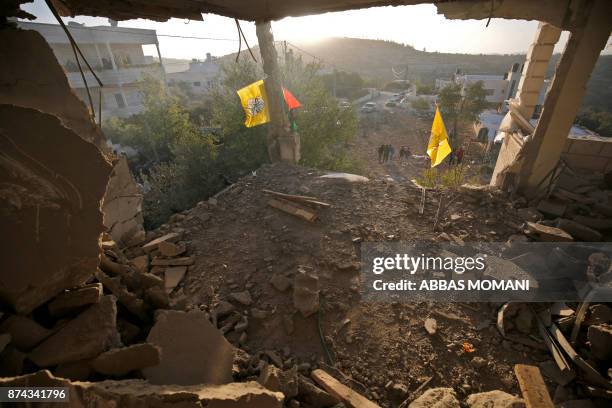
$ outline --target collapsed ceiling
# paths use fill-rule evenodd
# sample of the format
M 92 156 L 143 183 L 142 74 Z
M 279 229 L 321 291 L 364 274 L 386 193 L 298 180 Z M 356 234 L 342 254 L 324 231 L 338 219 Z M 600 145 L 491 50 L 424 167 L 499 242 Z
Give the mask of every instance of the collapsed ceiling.
M 211 13 L 251 21 L 277 20 L 289 16 L 297 16 L 380 6 L 393 6 L 423 4 L 436 4 L 439 13 L 444 14 L 447 18 L 462 19 L 474 19 L 501 18 L 545 21 L 563 29 L 571 28 L 577 11 L 591 0 L 569 0 L 561 6 L 559 0 L 379 0 L 252 0 L 248 2 L 241 0 L 62 0 L 51 0 L 63 16 L 83 15 L 105 17 L 120 20 L 142 18 L 159 21 L 165 21 L 172 17 L 199 20 L 203 19 L 202 14 Z M 30 2 L 32 0 L 8 0 L 10 4 Z

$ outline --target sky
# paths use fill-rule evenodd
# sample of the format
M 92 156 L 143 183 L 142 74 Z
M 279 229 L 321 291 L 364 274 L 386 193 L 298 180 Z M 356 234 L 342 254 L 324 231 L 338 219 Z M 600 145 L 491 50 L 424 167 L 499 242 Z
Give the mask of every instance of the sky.
M 448 20 L 438 14 L 434 5 L 417 5 L 413 6 L 382 7 L 293 18 L 286 18 L 272 23 L 275 40 L 284 40 L 304 44 L 327 37 L 346 37 L 391 40 L 400 43 L 411 45 L 420 50 L 456 53 L 485 54 L 502 54 L 525 53 L 533 39 L 538 23 L 534 21 L 492 19 L 488 28 L 485 20 Z M 204 58 L 207 52 L 219 56 L 237 51 L 238 46 L 236 26 L 233 19 L 206 13 L 201 21 L 172 19 L 162 23 L 142 19 L 121 21 L 118 26 L 153 29 L 157 31 L 162 56 L 166 58 Z M 56 23 L 43 0 L 36 0 L 32 3 L 23 5 L 23 9 L 37 17 L 37 22 Z M 88 26 L 109 25 L 107 18 L 78 16 L 74 18 L 64 18 L 64 22 L 77 21 Z M 241 26 L 250 45 L 257 44 L 254 23 L 243 21 Z M 555 52 L 562 52 L 569 33 L 563 33 Z M 217 38 L 212 40 L 166 37 L 166 35 Z M 612 53 L 612 45 L 608 45 L 604 53 Z M 154 47 L 144 52 L 153 55 Z

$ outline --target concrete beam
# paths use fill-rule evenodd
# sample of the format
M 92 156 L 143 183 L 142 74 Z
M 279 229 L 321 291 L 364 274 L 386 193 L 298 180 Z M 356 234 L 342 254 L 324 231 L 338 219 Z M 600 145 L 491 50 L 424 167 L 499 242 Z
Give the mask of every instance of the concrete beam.
M 532 141 L 526 146 L 524 166 L 520 169 L 518 191 L 529 197 L 535 197 L 543 180 L 545 180 L 558 163 L 566 140 L 586 90 L 586 85 L 601 51 L 605 47 L 612 28 L 612 3 L 608 0 L 592 0 L 587 3 L 580 26 L 572 32 L 557 68 L 553 81 L 546 98 L 541 115 L 535 130 Z
M 300 146 L 299 137 L 289 131 L 288 117 L 285 111 L 280 72 L 277 53 L 274 44 L 274 39 L 270 21 L 256 22 L 256 32 L 260 48 L 260 52 L 263 62 L 263 68 L 264 72 L 267 76 L 264 82 L 267 95 L 270 118 L 267 141 L 269 157 L 272 162 L 283 161 L 296 164 L 300 157 L 299 150 Z

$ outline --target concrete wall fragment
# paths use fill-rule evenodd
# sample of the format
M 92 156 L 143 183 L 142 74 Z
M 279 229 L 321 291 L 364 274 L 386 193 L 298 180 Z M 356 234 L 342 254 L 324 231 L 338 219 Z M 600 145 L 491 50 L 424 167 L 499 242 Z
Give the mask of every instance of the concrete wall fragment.
M 57 117 L 32 109 L 0 104 L 0 229 L 4 239 L 0 251 L 4 266 L 0 270 L 0 301 L 6 303 L 18 313 L 27 314 L 65 289 L 84 283 L 95 271 L 99 261 L 98 239 L 103 227 L 100 206 L 110 172 L 111 166 L 97 147 L 61 124 Z

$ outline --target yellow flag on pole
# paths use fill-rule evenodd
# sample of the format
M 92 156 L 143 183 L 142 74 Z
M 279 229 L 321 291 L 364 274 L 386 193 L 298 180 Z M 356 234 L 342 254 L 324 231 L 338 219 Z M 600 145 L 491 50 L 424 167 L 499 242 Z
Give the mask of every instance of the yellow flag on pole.
M 436 107 L 436 111 L 432 126 L 431 134 L 427 150 L 427 153 L 431 160 L 431 167 L 435 167 L 443 161 L 445 157 L 451 153 L 451 148 L 448 142 L 448 138 L 444 123 L 443 121 L 438 107 Z
M 263 80 L 259 80 L 237 91 L 241 101 L 241 103 L 246 115 L 245 126 L 247 127 L 251 127 L 266 123 L 270 121 L 268 106 L 267 95 L 265 89 Z

